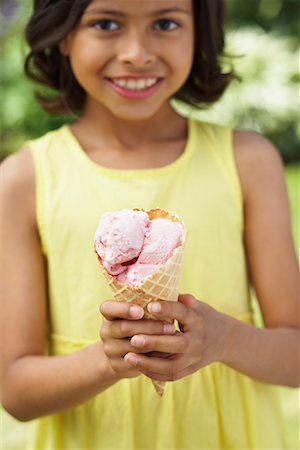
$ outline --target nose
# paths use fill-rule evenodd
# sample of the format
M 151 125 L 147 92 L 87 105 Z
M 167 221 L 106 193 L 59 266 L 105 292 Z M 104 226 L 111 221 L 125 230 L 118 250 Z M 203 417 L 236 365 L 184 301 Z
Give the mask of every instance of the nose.
M 137 33 L 132 33 L 126 37 L 123 37 L 118 56 L 118 61 L 125 64 L 137 67 L 147 67 L 151 65 L 155 60 L 155 54 L 151 51 L 150 46 L 149 37 L 143 36 Z

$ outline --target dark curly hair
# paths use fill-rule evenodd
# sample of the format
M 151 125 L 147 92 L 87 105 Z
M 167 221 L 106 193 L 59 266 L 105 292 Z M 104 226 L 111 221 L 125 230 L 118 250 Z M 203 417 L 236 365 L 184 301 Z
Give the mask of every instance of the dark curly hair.
M 56 91 L 56 95 L 47 95 L 40 92 L 36 93 L 37 98 L 44 109 L 51 113 L 66 114 L 80 114 L 85 102 L 86 94 L 73 75 L 68 58 L 62 55 L 59 49 L 59 44 L 78 23 L 90 0 L 35 0 L 31 18 L 26 28 L 26 39 L 31 49 L 25 61 L 24 69 L 29 78 Z M 173 97 L 196 107 L 210 104 L 219 99 L 230 82 L 235 76 L 232 70 L 223 73 L 220 61 L 224 50 L 224 25 L 225 7 L 224 0 L 193 0 L 193 4 L 195 28 L 195 45 L 193 66 L 189 77 L 180 90 Z

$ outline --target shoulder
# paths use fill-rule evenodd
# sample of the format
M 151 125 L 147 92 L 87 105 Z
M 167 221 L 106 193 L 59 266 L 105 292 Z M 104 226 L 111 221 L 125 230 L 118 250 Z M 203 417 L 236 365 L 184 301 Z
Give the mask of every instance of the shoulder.
M 57 149 L 57 141 L 61 140 L 64 136 L 66 132 L 66 126 L 64 125 L 57 129 L 49 131 L 37 138 L 28 141 L 22 148 L 6 158 L 1 163 L 0 167 L 2 183 L 4 180 L 5 186 L 10 186 L 16 188 L 34 188 L 35 176 L 35 166 L 34 162 L 37 154 L 44 155 L 50 150 L 50 151 Z M 61 147 L 58 148 L 60 152 Z
M 29 147 L 25 147 L 4 159 L 0 165 L 1 191 L 1 202 L 4 213 L 9 214 L 13 217 L 20 215 L 24 215 L 32 221 L 34 221 L 35 211 L 35 173 L 33 159 Z
M 22 188 L 27 190 L 31 188 L 34 184 L 34 170 L 33 159 L 29 147 L 25 146 L 20 150 L 13 154 L 5 158 L 2 162 L 0 167 L 1 173 L 2 186 L 11 189 L 16 189 Z
M 244 199 L 245 201 L 257 192 L 271 185 L 278 184 L 283 185 L 284 174 L 283 165 L 279 152 L 271 142 L 263 136 L 253 131 L 245 130 L 233 130 L 233 149 Z
M 259 162 L 264 163 L 264 162 L 273 163 L 278 163 L 281 159 L 278 151 L 271 141 L 266 138 L 260 134 L 254 131 L 248 130 L 233 130 L 233 142 L 234 150 L 236 157 L 249 163 L 255 164 Z

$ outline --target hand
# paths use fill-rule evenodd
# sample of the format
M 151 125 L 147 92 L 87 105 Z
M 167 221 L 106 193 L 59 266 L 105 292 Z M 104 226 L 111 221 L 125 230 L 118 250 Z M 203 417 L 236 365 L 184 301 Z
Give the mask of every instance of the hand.
M 208 305 L 195 299 L 192 295 L 179 295 L 179 302 L 169 302 L 165 301 L 153 302 L 148 305 L 149 312 L 162 321 L 174 319 L 178 321 L 180 330 L 173 335 L 157 336 L 143 334 L 135 335 L 131 338 L 131 347 L 135 349 L 125 355 L 125 360 L 134 368 L 151 378 L 163 381 L 174 381 L 193 373 L 202 367 L 213 362 L 222 360 L 224 349 L 225 336 L 228 330 L 227 323 L 228 316 L 220 313 Z M 150 357 L 140 352 L 159 352 L 172 353 L 166 358 Z
M 113 370 L 119 378 L 132 378 L 141 374 L 140 370 L 128 363 L 123 357 L 130 352 L 144 353 L 149 351 L 146 349 L 138 349 L 131 344 L 131 337 L 134 336 L 138 337 L 141 333 L 144 336 L 150 335 L 153 337 L 157 335 L 175 334 L 175 327 L 171 324 L 167 324 L 159 320 L 143 319 L 144 311 L 142 307 L 128 303 L 113 300 L 104 302 L 100 307 L 100 311 L 104 317 L 102 326 L 100 330 L 100 336 L 103 342 L 103 348 L 106 355 Z M 163 353 L 161 357 L 165 356 Z

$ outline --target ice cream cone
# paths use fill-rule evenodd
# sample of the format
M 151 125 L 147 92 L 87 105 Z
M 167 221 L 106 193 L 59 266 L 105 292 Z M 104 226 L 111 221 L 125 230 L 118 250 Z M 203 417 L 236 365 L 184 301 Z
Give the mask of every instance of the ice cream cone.
M 151 302 L 160 300 L 173 301 L 177 301 L 179 292 L 179 283 L 183 265 L 184 243 L 183 244 L 175 249 L 173 254 L 162 267 L 147 278 L 143 283 L 138 286 L 130 286 L 125 283 L 121 283 L 116 278 L 109 274 L 103 266 L 99 255 L 98 258 L 103 268 L 103 272 L 113 292 L 114 299 L 120 301 L 141 305 L 145 309 L 144 318 L 155 319 L 146 309 L 147 305 Z M 165 210 L 158 208 L 147 211 L 150 220 L 157 218 L 162 218 L 170 220 L 174 222 L 180 222 L 185 230 L 183 222 L 176 216 Z M 165 382 L 156 380 L 152 380 L 154 386 L 158 394 L 162 396 L 164 392 Z M 141 209 L 134 209 L 141 211 Z

